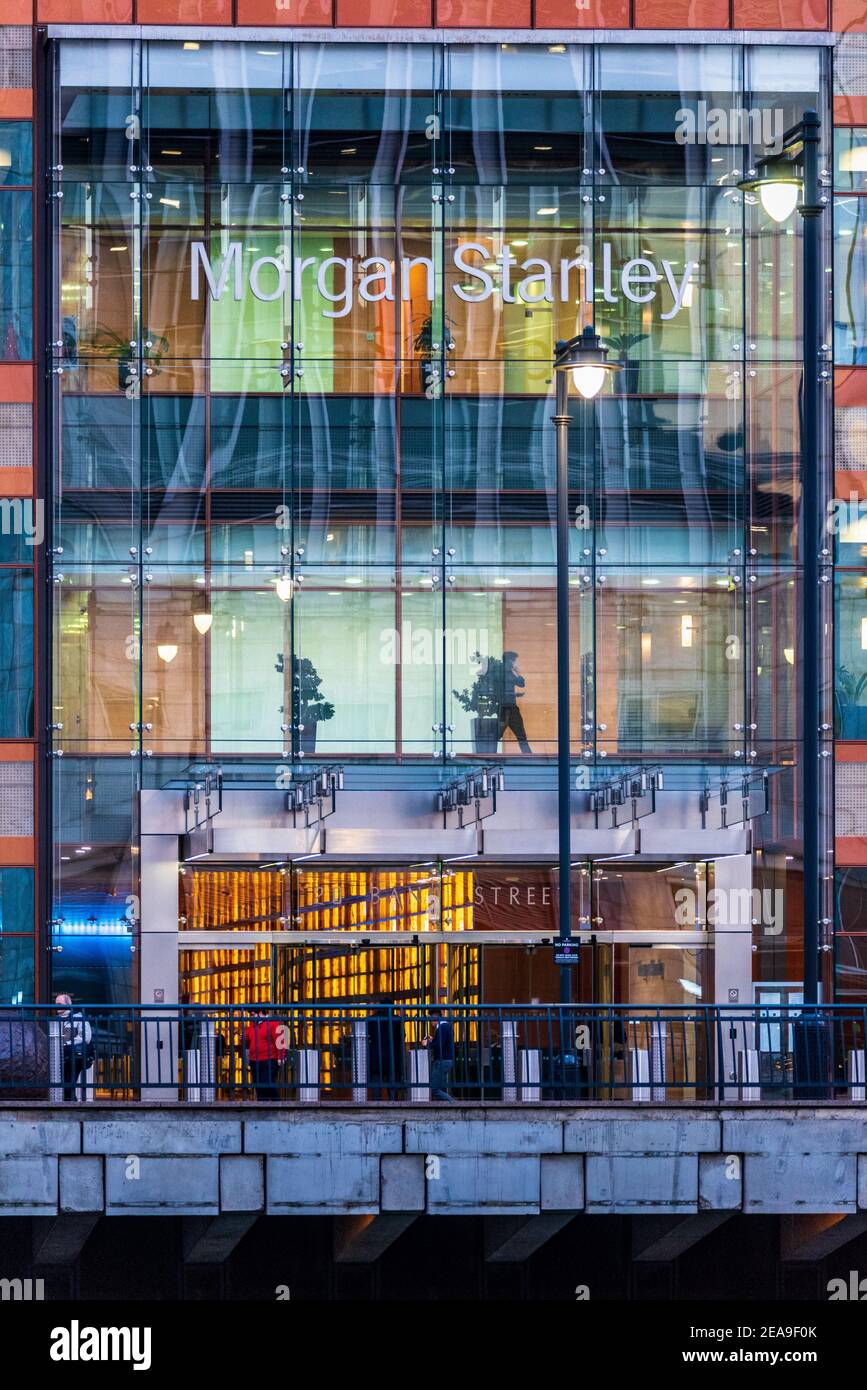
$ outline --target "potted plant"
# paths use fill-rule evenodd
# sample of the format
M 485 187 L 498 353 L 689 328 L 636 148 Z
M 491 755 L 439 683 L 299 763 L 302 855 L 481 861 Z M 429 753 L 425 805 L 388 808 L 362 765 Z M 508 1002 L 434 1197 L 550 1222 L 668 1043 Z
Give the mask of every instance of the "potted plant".
M 320 690 L 321 680 L 312 662 L 308 658 L 300 657 L 294 662 L 293 677 L 293 719 L 299 731 L 299 751 L 306 756 L 315 754 L 318 723 L 332 719 L 335 713 L 335 706 L 323 697 Z
M 473 661 L 479 663 L 480 669 L 472 686 L 462 691 L 453 690 L 453 694 L 459 705 L 467 712 L 473 714 L 472 729 L 474 751 L 481 756 L 496 754 L 499 740 L 499 730 L 501 698 L 504 684 L 504 664 L 501 659 L 482 656 L 479 652 L 474 652 Z
M 98 325 L 95 330 L 90 345 L 98 354 L 107 360 L 116 360 L 118 364 L 118 389 L 124 391 L 131 382 L 130 368 L 136 359 L 131 347 L 131 339 L 123 337 L 112 329 Z M 150 330 L 144 329 L 142 333 L 143 348 L 142 365 L 158 369 L 161 361 L 168 351 L 170 342 L 164 337 L 152 338 Z

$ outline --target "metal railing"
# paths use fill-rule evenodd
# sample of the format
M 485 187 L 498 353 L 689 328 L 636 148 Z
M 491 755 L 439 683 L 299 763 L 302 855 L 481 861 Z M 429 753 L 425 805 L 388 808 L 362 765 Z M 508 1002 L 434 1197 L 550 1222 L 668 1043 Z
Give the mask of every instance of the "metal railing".
M 440 1016 L 450 1026 L 433 1038 L 436 1022 L 430 1005 L 297 1004 L 271 1007 L 162 1005 L 127 1007 L 104 1005 L 76 1006 L 65 1016 L 54 1005 L 0 1008 L 0 1102 L 27 1099 L 64 1103 L 172 1100 L 199 1103 L 440 1102 L 511 1104 L 627 1101 L 665 1105 L 699 1102 L 834 1100 L 845 1104 L 866 1102 L 867 1006 L 746 1006 L 649 1007 L 566 1005 L 443 1005 Z

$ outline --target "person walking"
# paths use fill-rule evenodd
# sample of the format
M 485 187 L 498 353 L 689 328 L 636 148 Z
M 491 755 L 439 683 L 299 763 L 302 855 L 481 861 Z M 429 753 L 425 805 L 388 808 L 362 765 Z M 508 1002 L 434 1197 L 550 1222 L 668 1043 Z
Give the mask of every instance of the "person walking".
M 58 1010 L 61 1025 L 63 1096 L 65 1100 L 86 1099 L 86 1072 L 94 1062 L 95 1051 L 92 1038 L 92 1028 L 81 1010 L 73 1011 L 71 995 L 63 993 L 56 996 L 55 1000 Z M 79 1082 L 83 1074 L 85 1079 L 79 1096 Z
M 447 1090 L 449 1079 L 454 1066 L 455 1057 L 453 1028 L 451 1024 L 444 1016 L 440 1007 L 429 1010 L 430 1016 L 435 1022 L 434 1033 L 423 1041 L 423 1046 L 429 1050 L 430 1060 L 430 1100 L 438 1100 L 454 1103 Z
M 526 682 L 518 667 L 518 654 L 514 651 L 505 651 L 503 655 L 502 674 L 502 689 L 500 693 L 500 703 L 498 741 L 502 740 L 505 729 L 510 728 L 518 742 L 521 753 L 525 755 L 531 754 L 532 750 L 527 739 L 522 713 L 517 702 L 523 696 Z
M 244 1044 L 252 1076 L 256 1100 L 279 1100 L 278 1071 L 283 1052 L 280 1024 L 262 1009 L 254 1009 L 244 1034 Z

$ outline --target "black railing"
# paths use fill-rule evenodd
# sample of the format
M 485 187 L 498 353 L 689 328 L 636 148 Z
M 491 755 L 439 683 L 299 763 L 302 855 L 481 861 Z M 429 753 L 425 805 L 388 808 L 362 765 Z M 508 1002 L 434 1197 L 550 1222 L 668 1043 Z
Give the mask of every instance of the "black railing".
M 658 1007 L 563 1005 L 442 1006 L 443 1030 L 428 1006 L 298 1004 L 257 1009 L 244 1006 L 76 1006 L 66 1015 L 51 1005 L 0 1009 L 0 1099 L 62 1102 L 175 1100 L 201 1103 L 261 1101 L 296 1103 L 345 1102 L 577 1103 L 621 1101 L 655 1103 L 830 1100 L 864 1104 L 866 1096 L 867 1007 L 732 1006 Z

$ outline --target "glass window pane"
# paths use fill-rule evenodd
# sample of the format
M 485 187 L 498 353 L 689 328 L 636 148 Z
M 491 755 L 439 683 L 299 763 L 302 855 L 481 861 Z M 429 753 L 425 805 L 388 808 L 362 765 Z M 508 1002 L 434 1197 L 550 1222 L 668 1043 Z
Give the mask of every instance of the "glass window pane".
M 0 120 L 0 185 L 29 184 L 32 179 L 32 124 L 28 121 L 12 121 Z
M 32 196 L 29 192 L 0 190 L 0 360 L 9 362 L 30 360 L 32 356 L 33 332 L 32 233 Z
M 30 570 L 0 569 L 0 738 L 33 738 L 33 578 Z
M 34 871 L 29 868 L 5 868 L 0 868 L 0 934 L 31 934 L 34 929 Z

